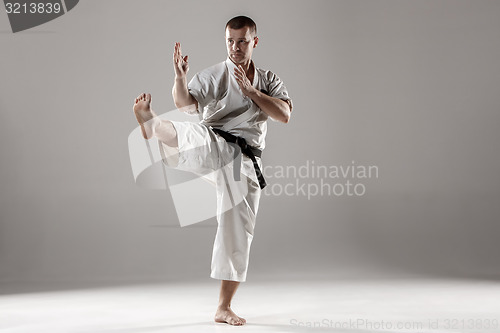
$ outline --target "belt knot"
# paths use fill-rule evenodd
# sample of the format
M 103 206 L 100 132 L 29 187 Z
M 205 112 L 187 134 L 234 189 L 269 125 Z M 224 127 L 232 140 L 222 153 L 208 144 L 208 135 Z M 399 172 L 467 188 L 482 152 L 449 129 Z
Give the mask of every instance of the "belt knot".
M 248 149 L 248 147 L 247 143 L 245 139 L 240 137 L 237 137 L 237 141 L 236 143 L 241 147 L 242 151 Z

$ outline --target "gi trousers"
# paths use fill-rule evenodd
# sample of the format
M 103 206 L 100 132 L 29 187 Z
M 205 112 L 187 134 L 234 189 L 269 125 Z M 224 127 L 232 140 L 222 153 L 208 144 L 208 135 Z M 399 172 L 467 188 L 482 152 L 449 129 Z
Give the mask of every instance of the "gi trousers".
M 228 143 L 208 126 L 200 123 L 171 121 L 177 133 L 178 148 L 170 147 L 159 141 L 160 151 L 163 162 L 169 167 L 194 173 L 209 180 L 215 187 L 217 195 L 217 202 L 216 215 L 218 224 L 213 249 L 210 276 L 215 279 L 244 282 L 248 271 L 250 248 L 253 237 L 261 192 L 252 161 L 244 154 L 241 159 L 234 159 L 236 149 L 240 149 L 236 145 Z M 235 177 L 234 171 L 235 167 L 234 162 L 241 160 L 241 166 L 235 170 L 240 170 L 239 177 Z M 258 163 L 262 171 L 261 159 L 257 158 Z M 196 209 L 196 202 L 193 202 L 193 209 Z

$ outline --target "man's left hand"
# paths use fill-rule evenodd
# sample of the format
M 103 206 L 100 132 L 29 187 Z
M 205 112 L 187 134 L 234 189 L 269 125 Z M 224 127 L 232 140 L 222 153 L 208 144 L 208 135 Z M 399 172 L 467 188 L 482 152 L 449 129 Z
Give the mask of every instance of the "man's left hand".
M 240 65 L 235 68 L 234 72 L 237 83 L 238 83 L 241 90 L 245 96 L 250 96 L 255 90 L 250 81 L 247 77 L 245 72 L 242 66 Z

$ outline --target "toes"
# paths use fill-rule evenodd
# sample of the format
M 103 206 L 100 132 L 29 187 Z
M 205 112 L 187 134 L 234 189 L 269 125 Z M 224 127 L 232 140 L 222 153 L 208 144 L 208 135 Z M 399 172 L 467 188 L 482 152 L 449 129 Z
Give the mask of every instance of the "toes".
M 231 325 L 237 326 L 241 325 L 241 322 L 239 320 L 231 318 L 229 321 Z
M 243 323 L 242 319 L 241 321 L 242 318 L 238 317 L 234 318 L 232 318 L 233 322 L 233 325 L 242 325 Z
M 138 96 L 135 100 L 135 102 L 136 104 L 141 101 L 146 101 L 150 102 L 151 100 L 151 96 L 150 94 L 142 93 L 142 94 Z

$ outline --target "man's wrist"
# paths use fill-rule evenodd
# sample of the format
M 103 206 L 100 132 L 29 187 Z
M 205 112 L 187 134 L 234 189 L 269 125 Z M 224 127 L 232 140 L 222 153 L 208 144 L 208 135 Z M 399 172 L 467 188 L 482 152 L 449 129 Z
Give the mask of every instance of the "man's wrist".
M 175 79 L 175 81 L 178 82 L 182 83 L 186 81 L 186 76 L 177 76 L 176 74 Z
M 248 93 L 248 97 L 252 98 L 250 99 L 256 98 L 260 98 L 261 96 L 261 92 L 254 87 L 252 87 L 250 91 Z

